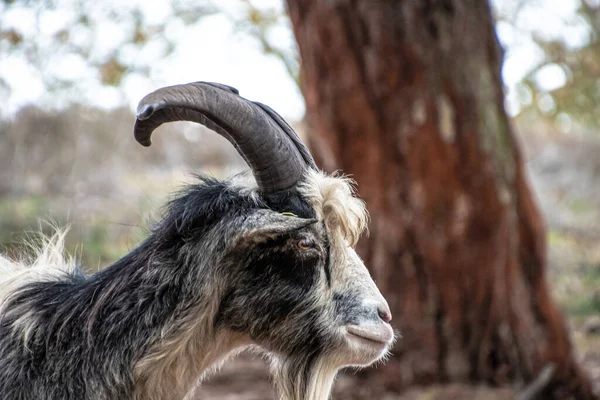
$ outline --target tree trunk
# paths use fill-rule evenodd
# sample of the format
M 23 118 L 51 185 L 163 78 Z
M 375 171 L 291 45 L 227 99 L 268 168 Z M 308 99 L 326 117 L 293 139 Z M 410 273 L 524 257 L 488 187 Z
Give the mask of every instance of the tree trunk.
M 354 176 L 371 213 L 370 236 L 362 240 L 359 250 L 391 306 L 394 317 L 393 325 L 402 334 L 387 365 L 358 374 L 352 397 L 378 398 L 385 391 L 399 392 L 412 385 L 451 382 L 486 382 L 493 385 L 527 385 L 543 371 L 551 371 L 539 399 L 595 399 L 589 382 L 576 364 L 563 318 L 551 300 L 545 276 L 546 250 L 544 226 L 525 176 L 523 161 L 504 109 L 500 69 L 502 54 L 495 34 L 488 2 L 479 0 L 287 0 L 302 59 L 302 82 L 312 134 L 310 141 L 318 163 L 327 170 L 339 169 Z

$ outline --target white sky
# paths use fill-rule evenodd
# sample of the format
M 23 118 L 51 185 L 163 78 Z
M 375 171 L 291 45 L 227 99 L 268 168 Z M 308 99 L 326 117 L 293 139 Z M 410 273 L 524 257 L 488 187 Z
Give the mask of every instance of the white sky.
M 59 106 L 64 102 L 78 100 L 106 108 L 127 104 L 133 109 L 144 95 L 161 86 L 201 80 L 222 82 L 238 88 L 243 96 L 268 104 L 288 118 L 299 120 L 305 111 L 301 94 L 280 61 L 273 57 L 264 55 L 256 41 L 236 31 L 232 21 L 223 15 L 204 17 L 198 25 L 187 26 L 172 17 L 171 1 L 162 0 L 131 0 L 125 3 L 119 0 L 106 0 L 96 3 L 93 15 L 100 15 L 96 31 L 72 32 L 70 40 L 79 45 L 93 47 L 89 59 L 101 58 L 125 40 L 123 23 L 101 17 L 111 3 L 142 10 L 145 21 L 151 24 L 169 21 L 164 34 L 179 46 L 167 57 L 162 57 L 165 41 L 157 40 L 146 43 L 141 52 L 123 45 L 119 52 L 123 60 L 142 66 L 152 65 L 149 78 L 136 74 L 129 75 L 123 82 L 123 92 L 99 84 L 97 70 L 88 66 L 85 59 L 74 53 L 46 55 L 38 67 L 31 66 L 21 55 L 10 51 L 7 46 L 0 47 L 0 76 L 11 88 L 7 96 L 0 92 L 0 108 L 12 113 L 27 104 Z M 584 24 L 574 16 L 578 0 L 528 0 L 514 26 L 504 23 L 498 23 L 497 32 L 507 51 L 503 71 L 503 78 L 508 88 L 507 99 L 507 111 L 514 114 L 519 110 L 515 86 L 526 73 L 542 61 L 542 56 L 529 37 L 531 32 L 563 40 L 570 46 L 578 47 L 586 43 L 588 33 Z M 62 6 L 61 11 L 21 8 L 11 8 L 9 12 L 4 4 L 0 2 L 0 21 L 3 30 L 13 27 L 27 38 L 37 38 L 43 49 L 44 41 L 54 40 L 54 34 L 74 23 L 75 13 Z M 77 92 L 66 92 L 70 99 L 61 99 L 44 87 L 43 78 L 46 74 L 76 81 Z M 567 78 L 560 66 L 552 65 L 544 68 L 536 77 L 540 87 L 549 90 L 564 85 Z M 235 18 L 240 16 L 241 4 L 239 0 L 221 0 L 212 2 Z M 282 26 L 276 33 L 276 44 L 286 48 L 293 48 L 293 37 L 288 27 Z M 493 0 L 494 4 L 502 14 L 510 14 L 523 0 Z M 256 7 L 283 9 L 282 0 L 253 0 Z M 73 4 L 73 0 L 58 0 L 59 3 Z

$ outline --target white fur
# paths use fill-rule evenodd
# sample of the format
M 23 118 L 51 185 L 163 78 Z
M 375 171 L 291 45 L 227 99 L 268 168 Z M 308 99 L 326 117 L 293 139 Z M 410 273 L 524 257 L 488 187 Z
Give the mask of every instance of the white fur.
M 300 184 L 299 189 L 303 196 L 318 214 L 318 219 L 323 220 L 328 230 L 333 237 L 340 237 L 347 241 L 350 246 L 355 246 L 368 223 L 368 215 L 365 203 L 354 196 L 355 190 L 355 182 L 347 176 L 329 176 L 320 171 L 309 170 L 304 181 Z
M 12 260 L 0 255 L 0 317 L 1 319 L 3 306 L 14 292 L 18 289 L 32 282 L 48 281 L 59 280 L 65 276 L 73 272 L 76 266 L 73 258 L 66 256 L 64 247 L 65 239 L 68 229 L 56 229 L 54 234 L 50 237 L 40 236 L 42 242 L 41 246 L 37 246 L 31 241 L 25 244 L 33 251 L 33 256 L 20 260 Z

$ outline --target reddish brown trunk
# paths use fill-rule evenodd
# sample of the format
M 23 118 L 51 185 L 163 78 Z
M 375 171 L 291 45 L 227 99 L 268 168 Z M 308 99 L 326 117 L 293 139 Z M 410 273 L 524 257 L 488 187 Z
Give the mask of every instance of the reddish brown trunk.
M 393 324 L 403 335 L 386 366 L 360 374 L 372 397 L 382 390 L 400 391 L 411 385 L 435 382 L 484 382 L 501 385 L 532 381 L 546 365 L 557 365 L 543 398 L 593 398 L 590 386 L 574 361 L 563 319 L 550 299 L 545 279 L 545 242 L 543 225 L 524 175 L 522 161 L 504 109 L 500 72 L 501 52 L 494 33 L 488 2 L 477 0 L 383 0 L 375 1 L 341 0 L 287 0 L 302 58 L 303 86 L 309 120 L 313 131 L 312 146 L 320 164 L 329 170 L 340 168 L 354 176 L 371 213 L 371 236 L 362 241 L 359 249 L 395 313 Z

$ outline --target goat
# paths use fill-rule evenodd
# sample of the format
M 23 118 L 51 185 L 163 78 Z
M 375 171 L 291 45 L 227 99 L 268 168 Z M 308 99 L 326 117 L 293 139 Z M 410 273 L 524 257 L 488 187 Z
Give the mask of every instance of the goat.
M 111 399 L 181 399 L 191 392 L 208 372 L 241 349 L 252 347 L 266 353 L 280 398 L 292 400 L 327 400 L 337 371 L 346 366 L 364 367 L 384 358 L 394 341 L 390 310 L 353 247 L 366 226 L 368 216 L 364 203 L 354 196 L 353 181 L 341 176 L 328 176 L 318 170 L 309 151 L 288 124 L 268 106 L 242 98 L 236 89 L 216 83 L 198 82 L 159 89 L 140 100 L 133 136 L 143 145 L 149 147 L 152 131 L 163 123 L 179 120 L 198 122 L 227 138 L 250 166 L 257 186 L 245 186 L 235 181 L 203 177 L 185 189 L 167 205 L 163 219 L 152 228 L 147 239 L 117 262 L 89 276 L 62 257 L 60 232 L 33 265 L 28 266 L 0 257 L 0 398 L 15 400 L 46 399 L 106 400 Z

